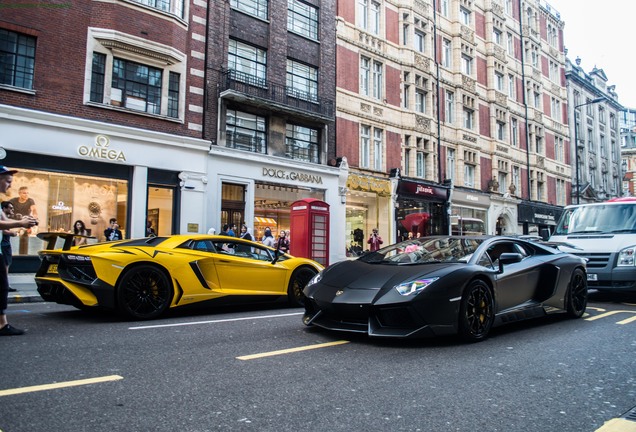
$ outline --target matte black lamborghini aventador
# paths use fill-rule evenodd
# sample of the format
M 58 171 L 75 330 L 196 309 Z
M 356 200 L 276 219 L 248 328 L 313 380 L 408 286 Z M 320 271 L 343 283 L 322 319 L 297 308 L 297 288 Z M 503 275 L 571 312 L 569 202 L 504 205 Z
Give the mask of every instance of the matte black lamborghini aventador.
M 442 237 L 426 237 L 402 242 L 364 255 L 354 260 L 336 263 L 315 276 L 305 288 L 305 305 L 304 324 L 333 330 L 366 333 L 370 336 L 385 337 L 423 337 L 447 334 L 458 334 L 467 341 L 478 341 L 487 337 L 492 326 L 562 311 L 577 319 L 584 314 L 587 302 L 586 260 L 537 242 L 510 237 L 469 236 L 447 236 Z

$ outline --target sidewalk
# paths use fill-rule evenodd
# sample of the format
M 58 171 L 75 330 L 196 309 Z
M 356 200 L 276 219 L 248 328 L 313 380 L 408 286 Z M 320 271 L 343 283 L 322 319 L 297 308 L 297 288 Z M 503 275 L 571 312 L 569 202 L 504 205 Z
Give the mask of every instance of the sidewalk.
M 42 302 L 43 300 L 37 291 L 37 287 L 34 278 L 36 274 L 28 273 L 9 273 L 9 286 L 18 290 L 14 292 L 9 292 L 8 299 L 8 304 L 17 303 L 38 302 Z

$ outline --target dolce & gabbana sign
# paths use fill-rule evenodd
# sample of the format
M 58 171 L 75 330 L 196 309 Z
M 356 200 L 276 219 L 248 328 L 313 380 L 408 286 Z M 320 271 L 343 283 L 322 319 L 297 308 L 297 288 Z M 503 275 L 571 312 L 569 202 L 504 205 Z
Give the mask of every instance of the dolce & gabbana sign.
M 323 183 L 321 175 L 316 175 L 310 174 L 289 170 L 280 169 L 263 167 L 262 172 L 262 176 L 281 180 L 287 180 L 297 182 L 319 184 Z
M 78 154 L 85 158 L 96 159 L 110 161 L 127 161 L 123 151 L 109 148 L 110 146 L 110 142 L 108 137 L 103 135 L 99 135 L 95 137 L 95 142 L 93 146 L 89 146 L 83 145 L 78 148 Z

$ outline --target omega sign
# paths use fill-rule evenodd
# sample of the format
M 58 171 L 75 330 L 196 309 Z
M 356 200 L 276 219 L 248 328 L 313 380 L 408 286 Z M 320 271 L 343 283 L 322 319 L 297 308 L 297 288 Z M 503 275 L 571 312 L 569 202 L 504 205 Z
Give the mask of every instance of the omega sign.
M 111 149 L 109 147 L 110 143 L 108 137 L 103 135 L 98 135 L 95 139 L 95 143 L 93 147 L 83 145 L 78 148 L 78 154 L 83 157 L 87 158 L 98 159 L 109 161 L 126 161 L 123 151 Z
M 322 176 L 314 175 L 292 171 L 288 171 L 280 169 L 268 168 L 264 168 L 262 173 L 264 177 L 269 177 L 277 179 L 294 181 L 307 183 L 311 183 L 322 184 Z

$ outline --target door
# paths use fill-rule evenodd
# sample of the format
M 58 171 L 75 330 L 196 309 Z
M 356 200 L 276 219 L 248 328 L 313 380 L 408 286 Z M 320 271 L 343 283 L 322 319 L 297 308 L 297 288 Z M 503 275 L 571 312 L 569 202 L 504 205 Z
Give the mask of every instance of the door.
M 174 209 L 175 205 L 174 198 L 175 194 L 174 187 L 156 184 L 154 185 L 148 184 L 147 223 L 149 228 L 154 229 L 154 235 L 161 236 L 165 236 L 173 234 L 174 220 Z

